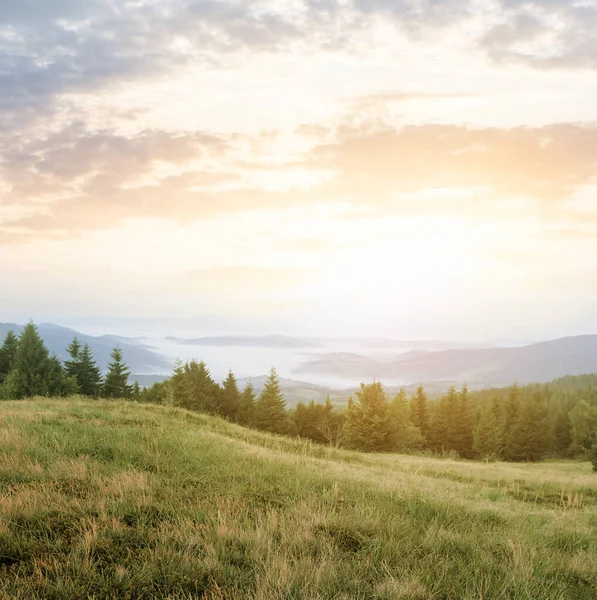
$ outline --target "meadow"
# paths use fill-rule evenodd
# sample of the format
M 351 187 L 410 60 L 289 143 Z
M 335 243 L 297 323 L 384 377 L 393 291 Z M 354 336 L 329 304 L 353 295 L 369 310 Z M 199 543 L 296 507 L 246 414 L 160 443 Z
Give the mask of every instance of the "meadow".
M 0 598 L 36 599 L 129 598 L 294 600 L 299 599 L 376 600 L 597 599 L 597 477 L 588 462 L 559 461 L 530 464 L 486 463 L 422 456 L 361 454 L 253 431 L 216 418 L 175 408 L 116 401 L 31 399 L 0 404 Z

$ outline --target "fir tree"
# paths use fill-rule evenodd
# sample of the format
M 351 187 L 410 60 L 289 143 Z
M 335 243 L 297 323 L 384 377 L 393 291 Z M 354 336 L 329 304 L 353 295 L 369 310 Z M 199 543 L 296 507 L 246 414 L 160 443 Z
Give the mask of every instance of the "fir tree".
M 190 408 L 193 396 L 193 391 L 191 382 L 187 372 L 187 366 L 183 364 L 181 360 L 176 360 L 174 371 L 170 381 L 170 388 L 171 396 L 167 399 L 166 403 L 170 403 L 174 405 L 186 408 Z M 165 389 L 161 391 L 169 391 Z
M 402 388 L 389 405 L 389 410 L 392 423 L 392 430 L 391 434 L 393 450 L 402 451 L 423 446 L 423 438 L 420 429 L 411 421 L 411 408 L 408 402 L 406 392 Z
M 18 349 L 18 338 L 11 329 L 7 335 L 0 350 L 0 385 L 3 383 L 13 367 Z
M 554 442 L 554 449 L 557 455 L 562 457 L 566 457 L 569 455 L 572 442 L 571 426 L 568 414 L 561 408 L 555 415 L 552 424 L 552 438 Z
M 509 432 L 505 447 L 505 455 L 508 460 L 519 461 L 536 461 L 545 456 L 549 450 L 550 434 L 547 410 L 542 392 L 538 391 L 525 399 L 517 418 Z
M 432 447 L 438 452 L 454 451 L 458 452 L 460 444 L 460 439 L 459 420 L 461 413 L 461 397 L 453 386 L 442 396 L 436 406 L 431 423 L 430 434 L 430 442 Z
M 505 447 L 508 437 L 514 425 L 518 418 L 520 410 L 520 390 L 517 384 L 515 382 L 508 390 L 508 395 L 504 410 L 502 436 L 502 445 Z
M 579 400 L 569 414 L 572 442 L 571 449 L 574 454 L 582 455 L 587 453 L 597 441 L 597 406 L 591 406 L 584 400 Z
M 429 410 L 427 397 L 423 385 L 419 385 L 416 394 L 411 400 L 412 421 L 415 426 L 418 427 L 425 441 L 429 439 L 430 419 Z
M 462 458 L 472 458 L 473 444 L 473 426 L 468 397 L 468 387 L 465 383 L 459 395 L 457 410 L 457 418 L 454 423 L 455 433 L 455 448 Z
M 254 423 L 257 428 L 262 430 L 280 434 L 289 433 L 294 429 L 293 425 L 285 409 L 286 405 L 284 398 L 281 392 L 276 370 L 272 368 L 266 381 L 265 386 L 258 399 L 255 405 L 254 416 Z
M 73 395 L 78 392 L 78 386 L 76 378 L 73 376 L 69 376 L 58 357 L 54 355 L 50 357 L 50 368 L 48 378 L 48 393 L 50 396 L 65 397 Z
M 369 385 L 361 384 L 361 388 L 357 395 L 357 402 L 350 400 L 345 416 L 345 421 L 342 439 L 343 445 L 351 449 L 369 452 L 388 452 L 393 450 L 395 446 L 393 435 L 394 421 L 381 383 L 377 382 Z
M 128 383 L 130 372 L 123 360 L 123 355 L 120 348 L 116 347 L 111 354 L 112 362 L 109 364 L 103 387 L 103 395 L 107 398 L 129 398 L 131 393 L 131 388 Z
M 493 406 L 488 404 L 483 410 L 479 421 L 474 430 L 474 439 L 473 448 L 476 455 L 485 460 L 496 460 L 500 458 L 502 447 L 502 435 L 499 422 L 496 417 L 495 411 Z
M 343 429 L 343 415 L 335 410 L 328 393 L 325 399 L 319 418 L 317 418 L 315 428 L 320 435 L 324 442 L 332 446 L 337 447 L 340 442 Z
M 100 395 L 102 386 L 102 378 L 101 371 L 97 365 L 89 345 L 85 344 L 79 354 L 78 372 L 77 379 L 79 389 L 79 393 L 89 397 L 96 397 Z
M 38 395 L 45 396 L 50 395 L 51 382 L 54 366 L 50 358 L 48 350 L 40 337 L 36 327 L 31 321 L 23 329 L 19 338 L 18 347 L 11 370 L 4 382 L 4 393 L 8 398 L 19 399 Z
M 225 418 L 232 421 L 236 420 L 238 412 L 241 396 L 238 387 L 237 381 L 232 371 L 229 371 L 228 375 L 223 384 L 220 396 L 219 409 L 219 414 Z
M 142 395 L 140 386 L 138 381 L 136 380 L 135 380 L 132 387 L 131 392 L 131 399 L 138 402 L 141 401 L 141 395 Z
M 179 404 L 185 408 L 211 414 L 218 414 L 219 396 L 220 390 L 218 385 L 213 380 L 205 362 L 200 362 L 192 361 L 184 366 L 184 375 L 190 385 L 190 397 L 185 404 Z
M 70 356 L 70 360 L 65 361 L 64 367 L 67 376 L 75 379 L 79 383 L 81 362 L 81 355 L 82 347 L 77 337 L 76 336 L 66 350 Z
M 253 425 L 256 399 L 253 384 L 249 380 L 240 396 L 237 414 L 237 422 L 242 425 L 249 426 Z

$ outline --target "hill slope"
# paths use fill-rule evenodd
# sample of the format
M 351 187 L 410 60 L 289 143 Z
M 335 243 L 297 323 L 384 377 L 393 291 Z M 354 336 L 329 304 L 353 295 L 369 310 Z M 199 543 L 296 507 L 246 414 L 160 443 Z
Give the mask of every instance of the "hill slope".
M 521 347 L 473 349 L 455 349 L 432 352 L 409 352 L 398 358 L 386 361 L 375 360 L 364 356 L 332 354 L 303 364 L 296 372 L 303 373 L 313 373 L 335 376 L 346 376 L 415 382 L 431 382 L 436 381 L 460 383 L 466 381 L 472 384 L 495 385 L 508 385 L 515 381 L 523 384 L 536 382 L 544 383 L 565 375 L 578 375 L 595 372 L 597 365 L 597 335 L 588 335 L 560 339 Z
M 0 598 L 126 598 L 293 599 L 559 598 L 592 599 L 597 597 L 597 480 L 586 463 L 558 463 L 534 465 L 476 464 L 420 457 L 366 455 L 313 446 L 248 430 L 212 418 L 171 408 L 111 402 L 37 400 L 2 404 L 0 417 Z

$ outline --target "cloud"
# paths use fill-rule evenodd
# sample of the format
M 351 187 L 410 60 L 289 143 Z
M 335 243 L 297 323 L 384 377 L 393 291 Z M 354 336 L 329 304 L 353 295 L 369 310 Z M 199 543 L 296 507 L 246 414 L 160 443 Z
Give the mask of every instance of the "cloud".
M 558 124 L 535 128 L 523 127 L 505 129 L 491 128 L 471 128 L 460 126 L 430 124 L 369 132 L 356 130 L 341 131 L 334 142 L 314 148 L 308 160 L 309 165 L 334 170 L 338 174 L 335 181 L 338 192 L 368 200 L 369 205 L 389 205 L 394 194 L 439 189 L 487 188 L 503 196 L 524 196 L 534 198 L 539 202 L 557 201 L 565 198 L 578 187 L 597 181 L 597 126 L 571 124 Z
M 413 216 L 435 214 L 491 214 L 507 217 L 523 212 L 555 218 L 564 211 L 576 192 L 597 183 L 597 125 L 557 124 L 543 127 L 483 128 L 433 124 L 382 129 L 339 127 L 333 135 L 325 126 L 320 132 L 326 143 L 313 142 L 318 129 L 306 128 L 312 144 L 304 153 L 276 163 L 268 160 L 278 136 L 215 135 L 202 132 L 174 133 L 152 130 L 126 135 L 110 131 L 89 131 L 76 125 L 15 147 L 0 144 L 0 190 L 4 189 L 3 202 L 13 206 L 0 223 L 5 243 L 33 235 L 61 237 L 93 229 L 111 228 L 137 217 L 162 218 L 187 223 L 221 214 L 268 210 L 277 212 L 324 203 L 344 207 L 342 215 L 363 218 L 365 210 Z M 273 188 L 266 178 L 279 182 Z
M 498 14 L 498 23 L 490 27 L 480 40 L 480 47 L 496 62 L 516 62 L 539 68 L 592 69 L 597 68 L 597 3 L 593 1 L 581 2 L 574 0 L 544 0 L 540 2 L 519 0 L 500 0 L 498 4 L 501 10 Z

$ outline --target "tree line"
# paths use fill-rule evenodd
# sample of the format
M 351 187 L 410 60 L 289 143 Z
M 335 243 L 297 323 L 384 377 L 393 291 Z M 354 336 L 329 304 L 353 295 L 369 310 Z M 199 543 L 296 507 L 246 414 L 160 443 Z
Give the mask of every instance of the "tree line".
M 112 351 L 107 373 L 103 376 L 88 344 L 83 344 L 75 337 L 67 349 L 69 359 L 63 362 L 55 355 L 50 354 L 33 323 L 29 323 L 23 329 L 18 338 L 12 330 L 8 333 L 0 349 L 0 399 L 19 399 L 37 396 L 65 397 L 79 394 L 91 397 L 122 398 L 140 398 L 141 391 L 137 382 L 129 386 L 130 372 L 123 360 L 122 351 L 117 347 Z
M 452 386 L 438 400 L 430 401 L 422 384 L 410 398 L 403 388 L 391 398 L 380 382 L 362 384 L 343 411 L 335 407 L 328 396 L 323 403 L 299 403 L 294 410 L 288 410 L 276 371 L 272 368 L 261 392 L 257 395 L 251 381 L 241 390 L 232 370 L 221 384 L 214 381 L 205 362 L 178 362 L 171 377 L 141 390 L 137 382 L 132 386 L 127 383 L 130 375 L 119 348 L 114 349 L 107 374 L 103 378 L 88 345 L 83 345 L 75 338 L 67 349 L 70 359 L 63 363 L 55 356 L 50 356 L 34 325 L 29 323 L 18 338 L 10 332 L 0 350 L 0 398 L 17 399 L 39 395 L 62 396 L 81 394 L 92 397 L 125 398 L 151 403 L 172 405 L 218 416 L 241 425 L 273 433 L 301 437 L 323 444 L 368 452 L 426 452 L 469 459 L 521 461 L 535 461 L 545 458 L 589 458 L 597 471 L 597 389 L 590 378 L 587 388 L 571 377 L 549 384 L 470 392 L 466 384 L 459 390 Z
M 546 458 L 591 458 L 597 469 L 597 388 L 562 389 L 539 385 L 520 387 L 515 384 L 506 389 L 471 392 L 465 384 L 459 391 L 453 386 L 437 400 L 430 402 L 422 384 L 410 398 L 404 388 L 391 398 L 380 382 L 362 385 L 344 410 L 338 410 L 327 396 L 325 403 L 298 403 L 294 410 L 287 409 L 275 369 L 271 371 L 261 394 L 257 397 L 250 381 L 241 392 L 234 374 L 230 372 L 221 386 L 213 380 L 205 362 L 192 361 L 177 365 L 171 378 L 141 392 L 142 401 L 178 406 L 220 416 L 243 425 L 279 434 L 296 435 L 319 443 L 367 452 L 403 452 L 424 451 L 467 459 L 502 460 L 517 462 L 536 461 Z

